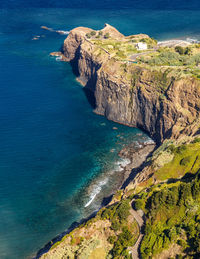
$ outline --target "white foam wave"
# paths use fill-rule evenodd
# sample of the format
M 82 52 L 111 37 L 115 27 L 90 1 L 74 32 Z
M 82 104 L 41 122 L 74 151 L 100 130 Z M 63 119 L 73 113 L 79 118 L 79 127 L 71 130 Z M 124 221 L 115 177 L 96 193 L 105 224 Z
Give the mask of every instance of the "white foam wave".
M 69 31 L 59 30 L 55 31 L 60 34 L 67 35 L 69 34 Z
M 145 141 L 144 144 L 146 145 L 155 144 L 155 142 L 151 139 L 149 139 Z
M 97 194 L 97 193 L 93 195 L 91 199 L 90 199 L 88 203 L 86 203 L 85 207 L 84 205 L 85 208 L 89 206 L 93 201 L 95 198 Z
M 61 61 L 62 60 L 62 56 L 57 56 L 56 59 L 56 61 Z
M 90 200 L 86 203 L 84 207 L 86 208 L 87 207 L 92 203 L 98 193 L 100 193 L 101 190 L 103 185 L 104 185 L 108 182 L 108 178 L 105 178 L 105 179 L 101 181 L 97 184 L 94 185 L 93 190 L 90 195 Z
M 135 145 L 137 148 L 142 148 L 144 146 L 142 145 L 137 141 L 136 140 Z
M 123 159 L 119 161 L 118 161 L 115 163 L 116 167 L 115 166 L 115 171 L 119 171 L 117 172 L 123 171 L 126 166 L 131 163 L 130 159 L 126 158 L 127 159 Z

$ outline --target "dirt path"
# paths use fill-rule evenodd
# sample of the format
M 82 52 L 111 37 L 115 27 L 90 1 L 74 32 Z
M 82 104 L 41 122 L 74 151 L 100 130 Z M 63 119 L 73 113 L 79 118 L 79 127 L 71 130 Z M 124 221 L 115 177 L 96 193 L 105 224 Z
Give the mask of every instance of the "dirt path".
M 139 259 L 139 254 L 138 252 L 140 244 L 144 235 L 141 232 L 141 227 L 143 226 L 144 222 L 143 218 L 138 214 L 138 212 L 133 209 L 132 204 L 129 205 L 131 205 L 131 209 L 130 212 L 133 217 L 134 217 L 138 224 L 140 233 L 138 238 L 134 246 L 133 247 L 129 247 L 129 251 L 131 252 L 132 256 L 133 259 Z

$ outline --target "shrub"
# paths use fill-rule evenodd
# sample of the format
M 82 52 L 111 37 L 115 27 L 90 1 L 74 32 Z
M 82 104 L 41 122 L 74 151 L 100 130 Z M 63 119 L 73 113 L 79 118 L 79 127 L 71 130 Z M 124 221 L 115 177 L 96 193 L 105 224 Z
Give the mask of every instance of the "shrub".
M 107 208 L 102 211 L 101 218 L 104 219 L 111 219 L 113 216 L 115 212 L 115 207 L 111 206 L 112 207 Z
M 187 166 L 190 161 L 191 161 L 191 157 L 189 156 L 185 157 L 184 158 L 180 160 L 180 165 L 185 166 Z
M 145 205 L 145 204 L 144 200 L 139 199 L 134 202 L 134 206 L 136 210 L 143 209 L 144 209 Z
M 111 225 L 111 227 L 115 232 L 119 230 L 120 230 L 121 226 L 121 222 L 120 224 L 119 221 L 115 220 L 117 221 L 113 221 Z
M 187 47 L 186 46 L 185 53 L 186 55 L 190 55 L 192 51 L 191 48 Z
M 179 53 L 181 55 L 185 54 L 185 49 L 184 48 L 180 46 L 176 46 L 175 49 L 175 51 Z
M 169 51 L 165 51 L 167 52 L 160 52 L 162 53 L 158 56 L 152 58 L 146 61 L 146 63 L 150 64 L 151 65 L 180 65 L 180 55 L 178 53 Z
M 186 145 L 182 145 L 180 146 L 176 149 L 176 153 L 181 154 L 185 151 L 186 151 L 187 147 Z
M 117 51 L 116 55 L 121 58 L 126 58 L 126 56 L 123 51 Z
M 91 36 L 95 36 L 96 35 L 96 31 L 91 31 L 90 34 Z
M 187 244 L 185 240 L 179 239 L 178 241 L 177 239 L 177 244 L 184 248 L 186 248 Z
M 103 32 L 101 31 L 99 31 L 98 35 L 101 36 L 103 35 Z
M 176 229 L 177 228 L 173 227 L 169 230 L 168 234 L 168 238 L 169 236 L 170 241 L 174 240 L 176 236 Z
M 105 39 L 108 39 L 110 37 L 109 33 L 106 33 L 104 36 Z
M 172 144 L 168 146 L 168 150 L 172 153 L 174 153 L 176 149 L 176 147 Z
M 188 47 L 184 48 L 180 46 L 176 46 L 175 49 L 175 51 L 179 53 L 181 55 L 189 55 L 191 53 L 191 49 Z
M 200 142 L 200 138 L 196 138 L 191 142 L 194 143 L 199 143 Z
M 114 243 L 116 240 L 116 236 L 109 236 L 108 238 L 108 242 L 112 244 L 114 244 Z
M 130 214 L 129 209 L 130 211 L 130 205 L 128 200 L 123 200 L 119 206 L 117 207 L 116 212 L 117 216 L 118 216 L 120 221 L 124 220 L 128 219 L 127 218 Z
M 72 234 L 71 237 L 71 245 L 75 244 L 76 240 Z
M 123 232 L 119 234 L 118 240 L 114 243 L 114 247 L 113 248 L 112 253 L 114 257 L 115 258 L 119 258 L 116 256 L 122 255 L 126 255 L 127 248 L 134 245 L 134 242 L 135 240 L 131 233 L 128 229 L 128 227 L 123 227 L 122 231 Z
M 91 36 L 88 32 L 86 35 L 87 38 L 91 38 Z

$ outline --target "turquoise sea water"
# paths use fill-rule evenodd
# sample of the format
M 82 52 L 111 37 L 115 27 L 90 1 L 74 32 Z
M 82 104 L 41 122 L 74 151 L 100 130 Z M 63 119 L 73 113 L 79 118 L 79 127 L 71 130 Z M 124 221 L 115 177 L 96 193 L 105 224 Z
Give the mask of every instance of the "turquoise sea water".
M 96 29 L 102 28 L 105 22 L 115 26 L 124 34 L 146 33 L 158 39 L 165 39 L 183 37 L 200 37 L 200 11 L 163 10 L 105 9 L 92 10 L 88 8 L 82 9 L 30 8 L 28 9 L 0 9 L 0 173 L 0 258 L 5 259 L 26 258 L 35 252 L 55 236 L 69 227 L 71 223 L 88 215 L 99 207 L 101 200 L 96 196 L 90 205 L 85 208 L 85 206 L 97 192 L 108 194 L 114 183 L 115 178 L 112 173 L 119 158 L 117 154 L 124 144 L 134 141 L 141 141 L 148 137 L 139 130 L 118 125 L 92 113 L 92 109 L 89 104 L 80 85 L 76 81 L 69 64 L 57 61 L 48 54 L 59 49 L 65 37 L 57 34 L 40 29 L 41 25 L 63 30 L 69 30 L 77 26 L 87 26 Z M 37 40 L 31 40 L 36 35 L 42 36 Z M 113 127 L 119 128 L 115 131 Z

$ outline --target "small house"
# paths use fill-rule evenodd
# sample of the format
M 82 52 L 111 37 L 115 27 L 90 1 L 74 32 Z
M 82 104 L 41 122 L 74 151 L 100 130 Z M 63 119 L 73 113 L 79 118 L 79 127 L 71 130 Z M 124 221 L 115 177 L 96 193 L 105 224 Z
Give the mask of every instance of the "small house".
M 142 42 L 138 42 L 136 45 L 136 48 L 139 50 L 147 50 L 148 48 L 147 44 Z

